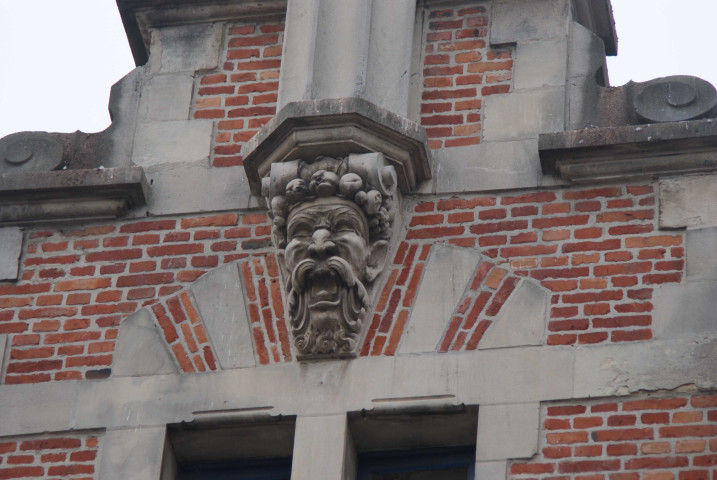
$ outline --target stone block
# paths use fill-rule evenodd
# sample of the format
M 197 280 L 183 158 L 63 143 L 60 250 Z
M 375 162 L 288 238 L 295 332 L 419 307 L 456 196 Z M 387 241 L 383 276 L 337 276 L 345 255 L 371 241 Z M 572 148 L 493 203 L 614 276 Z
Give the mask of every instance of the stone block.
M 568 47 L 566 38 L 532 42 L 518 43 L 515 55 L 515 71 L 514 86 L 515 90 L 537 88 L 548 86 L 562 86 L 566 84 L 568 57 Z
M 492 19 L 490 33 L 490 44 L 497 45 L 522 41 L 562 37 L 567 36 L 570 4 L 567 0 L 533 0 L 529 2 L 522 0 L 499 0 L 494 2 L 492 9 Z
M 245 296 L 237 263 L 232 263 L 209 272 L 192 284 L 191 290 L 203 320 L 209 338 L 217 355 L 217 359 L 223 369 L 239 368 L 256 365 L 251 330 L 245 304 Z
M 194 82 L 194 77 L 189 74 L 172 74 L 168 75 L 157 75 L 147 80 L 143 86 L 140 104 L 140 121 L 159 121 L 188 120 L 192 99 L 192 94 Z
M 73 415 L 77 407 L 76 400 L 78 382 L 48 382 L 37 384 L 9 385 L 0 385 L 0 405 L 2 405 L 2 421 L 0 421 L 0 437 L 22 435 L 34 432 L 43 432 L 62 431 L 71 429 Z M 47 405 L 51 400 L 51 408 Z
M 8 336 L 6 335 L 0 335 L 0 372 L 4 372 L 5 370 L 5 353 L 7 344 L 7 340 Z
M 451 319 L 451 315 L 461 298 L 480 260 L 480 255 L 477 250 L 440 245 L 436 245 L 432 251 L 426 266 L 417 296 L 416 303 L 412 311 L 399 351 L 401 353 L 422 353 L 435 351 Z
M 165 27 L 153 31 L 150 50 L 151 54 L 148 65 L 150 74 L 163 73 L 174 73 L 181 72 L 192 73 L 198 70 L 210 70 L 217 68 L 222 45 L 223 23 L 216 23 Z
M 531 280 L 522 280 L 514 292 L 509 298 L 500 315 L 493 323 L 486 332 L 478 347 L 480 349 L 513 347 L 517 346 L 538 345 L 542 344 L 543 340 L 549 302 L 549 293 Z
M 109 111 L 113 122 L 101 135 L 103 141 L 97 145 L 97 151 L 92 151 L 94 159 L 101 159 L 101 164 L 107 168 L 126 168 L 131 166 L 132 156 L 142 81 L 146 67 L 138 67 L 131 71 L 112 86 L 109 103 Z
M 204 160 L 190 164 L 169 164 L 154 166 L 146 169 L 147 176 L 152 183 L 152 194 L 148 203 L 148 210 L 151 214 L 158 215 L 205 211 L 216 211 L 262 207 L 251 197 L 246 176 L 242 167 L 211 168 Z M 266 203 L 261 198 L 264 208 Z
M 493 461 L 491 462 L 476 462 L 475 467 L 475 473 L 474 478 L 485 480 L 505 480 L 507 477 L 507 461 Z
M 548 88 L 539 90 L 516 92 L 505 95 L 495 95 L 485 98 L 484 142 L 538 138 L 538 134 L 560 131 L 564 130 L 565 120 L 565 91 L 561 88 Z
M 6 227 L 0 229 L 0 281 L 10 280 L 13 281 L 17 280 L 19 269 L 19 259 L 22 251 L 23 237 L 22 230 L 18 227 Z
M 479 408 L 476 454 L 476 461 L 530 458 L 537 452 L 540 426 L 540 403 L 535 403 L 522 404 L 482 405 Z
M 305 480 L 326 479 L 349 480 L 355 478 L 355 462 L 350 462 L 355 453 L 351 451 L 353 447 L 347 421 L 346 415 L 335 415 L 333 416 L 309 417 L 301 416 L 297 417 L 294 445 L 291 480 Z
M 717 226 L 717 204 L 714 200 L 717 196 L 717 175 L 695 175 L 693 176 L 686 176 L 662 178 L 659 183 L 659 227 L 664 228 L 698 228 L 712 226 Z
M 717 280 L 717 256 L 715 250 L 715 246 L 717 246 L 717 227 L 692 230 L 687 230 L 686 235 L 686 262 L 687 278 L 688 282 L 696 280 Z
M 177 373 L 178 370 L 167 348 L 166 343 L 155 323 L 149 310 L 144 308 L 123 320 L 120 326 L 113 362 L 113 376 L 144 376 Z
M 437 150 L 433 152 L 436 167 L 435 178 L 435 191 L 440 194 L 499 189 L 530 188 L 538 186 L 541 178 L 540 162 L 538 152 L 538 142 L 534 139 L 518 141 L 483 143 L 476 145 Z
M 124 430 L 110 430 L 106 431 L 102 440 L 102 450 L 100 464 L 99 478 L 106 480 L 156 480 L 160 478 L 165 440 L 165 427 L 155 427 L 151 428 L 136 428 Z
M 196 161 L 208 158 L 211 151 L 213 124 L 211 120 L 180 120 L 176 121 L 138 123 L 134 147 L 133 162 L 137 165 L 144 167 L 168 163 L 182 163 Z
M 717 309 L 717 281 L 691 281 L 681 285 L 663 285 L 654 295 L 655 312 L 654 317 L 654 326 L 655 336 L 659 338 L 670 338 L 709 334 L 717 331 L 717 318 L 714 313 Z M 711 244 L 714 251 L 715 244 Z M 713 262 L 706 260 L 708 264 Z

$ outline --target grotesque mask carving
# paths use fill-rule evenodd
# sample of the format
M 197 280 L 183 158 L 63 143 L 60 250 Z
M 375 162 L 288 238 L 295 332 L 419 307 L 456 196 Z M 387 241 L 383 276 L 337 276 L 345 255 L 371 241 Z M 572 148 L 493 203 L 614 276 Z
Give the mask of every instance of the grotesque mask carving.
M 371 285 L 384 267 L 395 209 L 394 198 L 396 180 L 394 167 L 387 166 L 381 154 L 363 154 L 340 159 L 321 157 L 311 162 L 296 161 L 272 165 L 271 176 L 264 181 L 264 192 L 270 199 L 274 242 L 278 250 L 288 298 L 290 321 L 296 351 L 300 358 L 351 356 L 357 353 L 370 303 Z

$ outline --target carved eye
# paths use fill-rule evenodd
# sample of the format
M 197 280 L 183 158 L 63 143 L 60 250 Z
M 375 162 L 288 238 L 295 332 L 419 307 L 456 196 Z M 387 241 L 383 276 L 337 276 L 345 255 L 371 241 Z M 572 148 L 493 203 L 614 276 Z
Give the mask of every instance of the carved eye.
M 292 222 L 288 229 L 288 236 L 290 239 L 295 238 L 306 238 L 311 237 L 313 231 L 312 226 L 310 223 L 303 221 L 297 222 Z
M 339 218 L 336 222 L 333 229 L 336 232 L 359 232 L 359 226 L 355 222 L 348 218 Z

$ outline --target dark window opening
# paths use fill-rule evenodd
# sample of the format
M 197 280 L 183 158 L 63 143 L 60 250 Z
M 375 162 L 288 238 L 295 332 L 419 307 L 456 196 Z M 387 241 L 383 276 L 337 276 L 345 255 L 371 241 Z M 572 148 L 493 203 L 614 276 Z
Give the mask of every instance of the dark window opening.
M 176 480 L 290 480 L 291 472 L 291 458 L 284 459 L 274 459 L 249 462 L 194 465 L 181 467 Z
M 408 451 L 390 452 L 376 452 L 363 454 L 359 456 L 358 480 L 474 480 L 475 447 L 455 447 L 453 448 L 431 449 L 420 449 Z

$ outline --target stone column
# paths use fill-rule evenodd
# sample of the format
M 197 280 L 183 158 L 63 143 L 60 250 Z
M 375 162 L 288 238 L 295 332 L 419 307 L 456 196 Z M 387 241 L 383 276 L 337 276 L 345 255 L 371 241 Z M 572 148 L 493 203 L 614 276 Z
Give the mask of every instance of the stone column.
M 156 480 L 160 478 L 165 441 L 165 427 L 148 427 L 117 430 L 108 430 L 105 434 L 102 443 L 102 456 L 99 477 L 104 480 L 122 480 L 126 479 L 141 480 Z
M 342 2 L 334 0 L 289 0 L 286 21 L 284 51 L 279 93 L 278 110 L 294 101 L 359 97 L 402 116 L 407 116 L 410 65 L 416 5 L 414 0 L 377 1 L 361 0 Z
M 347 419 L 345 414 L 311 417 L 298 417 L 296 423 L 291 480 L 307 480 L 326 479 L 351 480 L 356 477 L 356 451 L 348 427 Z

